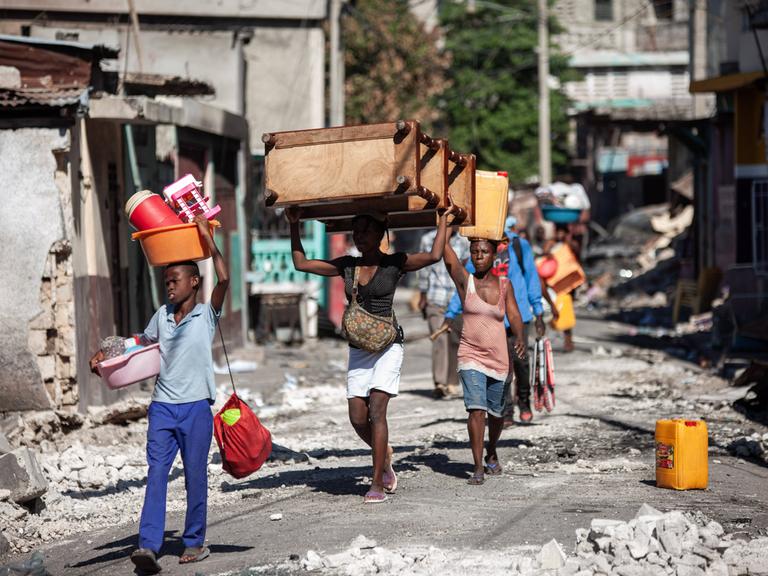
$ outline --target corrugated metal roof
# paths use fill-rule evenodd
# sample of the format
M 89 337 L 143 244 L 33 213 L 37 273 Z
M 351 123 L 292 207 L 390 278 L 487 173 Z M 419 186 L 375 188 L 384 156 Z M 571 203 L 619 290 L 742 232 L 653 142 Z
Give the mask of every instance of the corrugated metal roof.
M 91 52 L 96 56 L 100 58 L 117 58 L 119 54 L 119 48 L 115 47 L 97 44 L 87 44 L 36 37 L 0 34 L 0 41 L 16 42 L 21 44 L 34 45 L 44 47 L 54 47 L 74 49 L 74 50 Z
M 59 107 L 77 104 L 87 89 L 50 90 L 39 88 L 20 88 L 15 90 L 0 89 L 0 108 L 13 108 L 27 106 L 40 106 Z

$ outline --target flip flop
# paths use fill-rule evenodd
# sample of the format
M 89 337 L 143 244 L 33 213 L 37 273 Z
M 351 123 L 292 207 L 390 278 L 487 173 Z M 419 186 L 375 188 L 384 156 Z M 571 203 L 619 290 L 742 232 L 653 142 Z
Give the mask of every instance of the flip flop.
M 498 460 L 495 462 L 490 462 L 486 457 L 484 471 L 486 475 L 493 476 L 498 476 L 503 473 L 503 469 Z
M 383 477 L 384 491 L 387 494 L 394 494 L 396 491 L 398 483 L 398 480 L 393 468 L 390 465 L 390 469 L 384 473 Z
M 366 493 L 364 497 L 364 504 L 375 504 L 382 503 L 388 500 L 388 496 L 384 493 L 371 490 Z
M 146 574 L 156 574 L 161 571 L 161 567 L 157 561 L 156 555 L 152 550 L 144 548 L 139 548 L 132 553 L 130 558 L 138 570 Z
M 484 473 L 475 473 L 467 480 L 467 484 L 472 485 L 480 485 L 484 484 L 485 479 L 484 477 Z
M 179 564 L 183 564 L 199 562 L 210 556 L 210 548 L 203 546 L 199 547 L 187 547 L 179 559 Z

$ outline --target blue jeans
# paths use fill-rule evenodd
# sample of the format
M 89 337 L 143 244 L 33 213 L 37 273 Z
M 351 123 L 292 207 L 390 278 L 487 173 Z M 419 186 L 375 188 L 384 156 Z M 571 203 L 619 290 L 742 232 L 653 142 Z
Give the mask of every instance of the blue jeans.
M 177 453 L 181 451 L 184 470 L 187 505 L 183 542 L 186 547 L 198 547 L 204 544 L 207 519 L 207 475 L 208 455 L 212 437 L 213 418 L 209 400 L 201 400 L 195 402 L 176 404 L 152 402 L 148 410 L 147 461 L 149 466 L 144 503 L 139 528 L 139 548 L 146 548 L 158 553 L 163 543 L 165 524 L 167 488 L 169 472 Z
M 463 388 L 465 408 L 468 410 L 483 410 L 496 417 L 502 417 L 504 406 L 504 400 L 505 382 L 491 377 L 476 370 L 468 369 L 459 371 L 459 377 Z

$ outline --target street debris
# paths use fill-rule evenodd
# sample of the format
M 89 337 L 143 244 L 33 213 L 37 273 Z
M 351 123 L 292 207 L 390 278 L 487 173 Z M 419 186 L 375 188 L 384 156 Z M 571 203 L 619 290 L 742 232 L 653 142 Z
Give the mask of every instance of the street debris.
M 229 576 L 240 576 L 277 573 L 293 573 L 299 570 L 324 574 L 342 575 L 421 576 L 436 574 L 448 576 L 463 576 L 470 572 L 492 575 L 548 576 L 583 576 L 599 574 L 625 576 L 667 574 L 671 576 L 733 576 L 768 574 L 768 538 L 761 537 L 750 540 L 739 539 L 727 534 L 721 525 L 699 512 L 684 512 L 677 510 L 663 513 L 644 503 L 633 519 L 626 521 L 594 518 L 588 528 L 577 528 L 574 550 L 568 555 L 554 538 L 540 547 L 530 546 L 492 550 L 442 549 L 432 546 L 413 546 L 396 550 L 383 547 L 362 535 L 354 539 L 344 551 L 333 553 L 310 550 L 301 558 L 294 558 L 283 564 L 253 567 L 245 571 L 225 573 Z

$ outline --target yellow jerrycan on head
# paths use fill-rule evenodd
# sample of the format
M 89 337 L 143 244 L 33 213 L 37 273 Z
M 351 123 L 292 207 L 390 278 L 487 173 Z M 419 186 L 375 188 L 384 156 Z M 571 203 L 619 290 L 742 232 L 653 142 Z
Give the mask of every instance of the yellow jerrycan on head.
M 507 217 L 508 207 L 508 198 L 509 182 L 507 173 L 502 171 L 495 172 L 478 170 L 475 173 L 475 224 L 471 226 L 460 226 L 460 234 L 468 238 L 482 238 L 496 241 L 500 241 L 504 235 L 504 225 Z
M 674 419 L 670 420 L 657 420 L 655 434 L 656 450 L 656 483 L 658 487 L 669 488 L 678 490 L 697 489 L 706 489 L 708 484 L 708 441 L 707 428 L 704 421 L 698 420 Z

